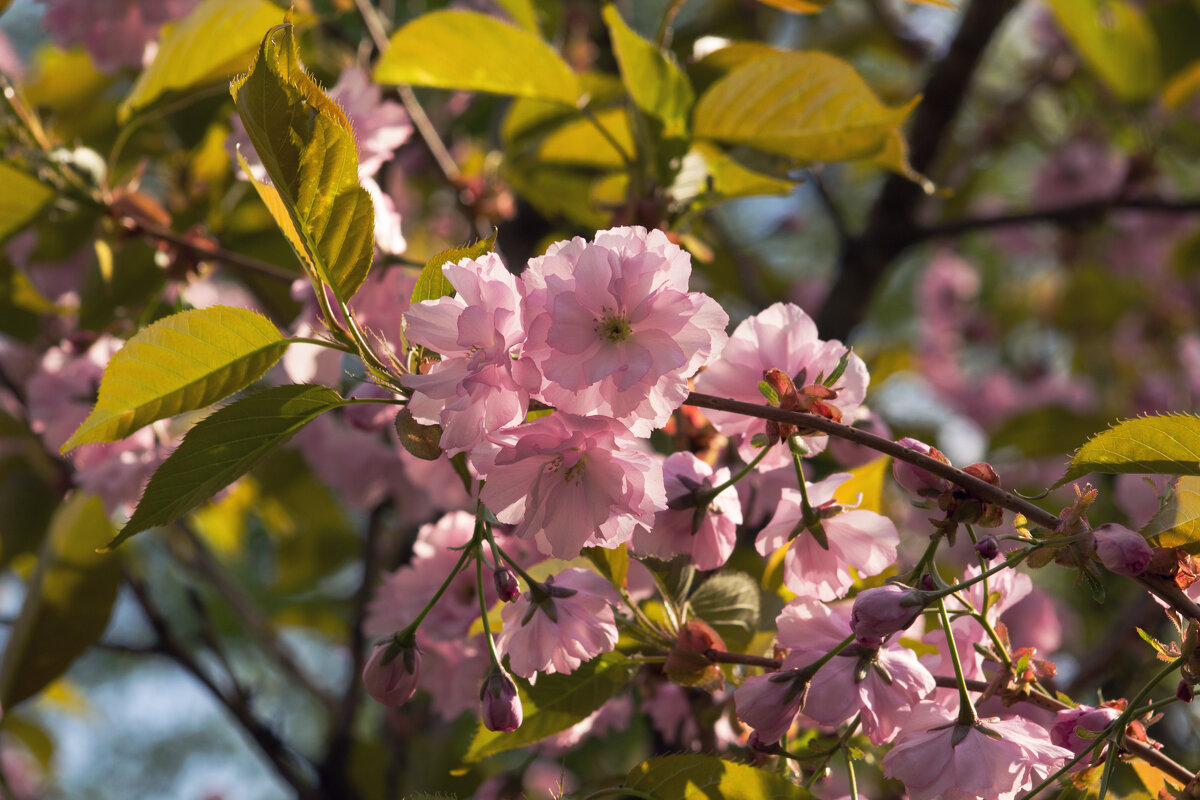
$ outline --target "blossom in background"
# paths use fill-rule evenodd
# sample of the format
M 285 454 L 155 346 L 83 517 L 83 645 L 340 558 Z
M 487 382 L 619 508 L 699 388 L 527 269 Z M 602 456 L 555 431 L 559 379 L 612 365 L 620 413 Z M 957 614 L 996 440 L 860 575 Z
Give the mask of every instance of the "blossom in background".
M 819 340 L 815 323 L 802 309 L 792 304 L 776 303 L 764 311 L 742 322 L 734 331 L 720 356 L 695 381 L 696 391 L 762 405 L 765 401 L 758 388 L 767 370 L 778 369 L 790 377 L 799 391 L 834 373 L 848 349 L 839 342 Z M 824 402 L 836 408 L 844 422 L 851 423 L 858 417 L 869 380 L 865 364 L 857 355 L 850 353 L 843 373 L 832 385 L 835 395 Z M 766 431 L 765 420 L 734 413 L 710 410 L 705 413 L 719 432 L 730 437 L 741 436 L 740 454 L 748 461 L 757 454 L 750 441 L 754 435 Z M 777 449 L 763 461 L 763 468 L 777 467 L 789 459 L 785 448 Z M 815 453 L 824 449 L 827 436 L 815 435 L 804 437 L 809 450 Z
M 41 0 L 46 7 L 42 22 L 56 44 L 65 49 L 80 45 L 87 50 L 97 68 L 103 72 L 113 72 L 123 67 L 141 68 L 152 59 L 157 48 L 156 41 L 162 25 L 189 14 L 199 0 Z
M 730 470 L 724 467 L 715 470 L 692 453 L 680 452 L 669 455 L 663 462 L 663 478 L 669 507 L 657 513 L 652 528 L 641 528 L 634 534 L 633 547 L 639 554 L 668 559 L 680 554 L 689 554 L 693 566 L 701 570 L 714 570 L 727 562 L 736 542 L 736 529 L 742 522 L 742 509 L 736 485 L 730 486 L 705 506 L 697 525 L 695 504 L 672 509 L 672 504 L 723 483 L 730 479 Z
M 599 575 L 586 569 L 572 568 L 550 577 L 542 587 L 525 592 L 502 610 L 503 627 L 497 641 L 499 652 L 508 655 L 510 669 L 521 677 L 532 678 L 537 672 L 570 674 L 584 662 L 615 647 L 619 637 L 612 608 L 620 600 L 611 584 Z
M 820 541 L 818 534 L 806 526 L 802 494 L 796 489 L 784 489 L 776 513 L 756 539 L 756 548 L 761 555 L 767 556 L 782 547 L 788 547 L 784 562 L 784 583 L 790 590 L 802 596 L 810 596 L 826 601 L 843 597 L 853 584 L 850 568 L 854 568 L 860 576 L 877 575 L 895 561 L 899 537 L 894 524 L 885 516 L 866 510 L 845 510 L 834 502 L 834 493 L 839 486 L 851 477 L 848 473 L 837 473 L 814 484 L 807 484 L 807 496 L 826 541 Z
M 511 444 L 504 445 L 493 458 L 473 461 L 486 480 L 480 497 L 502 523 L 515 525 L 514 536 L 535 540 L 541 553 L 564 559 L 576 558 L 584 546 L 615 547 L 630 539 L 638 525 L 651 526 L 656 512 L 666 507 L 662 473 L 654 457 L 638 449 L 640 443 L 622 424 L 603 416 L 584 417 L 558 412 L 513 429 Z
M 690 255 L 668 240 L 662 231 L 631 226 L 598 232 L 593 243 L 579 238 L 551 245 L 544 256 L 532 259 L 522 277 L 525 284 L 529 332 L 525 353 L 537 362 L 545 378 L 539 397 L 557 408 L 579 414 L 602 414 L 619 420 L 640 437 L 663 425 L 688 394 L 688 379 L 717 354 L 726 340 L 727 313 L 712 299 L 703 293 L 687 291 L 691 270 Z
M 1071 751 L 1052 743 L 1045 729 L 1021 717 L 980 719 L 979 724 L 964 728 L 956 724 L 956 711 L 926 700 L 917 707 L 905 722 L 894 747 L 884 757 L 882 763 L 885 776 L 903 781 L 911 800 L 973 800 L 980 798 L 1011 800 L 1048 776 L 1072 756 Z M 956 735 L 963 737 L 955 743 Z
M 492 434 L 523 422 L 528 410 L 530 393 L 540 387 L 541 375 L 530 359 L 521 357 L 525 328 L 517 280 L 506 268 L 498 255 L 490 252 L 477 260 L 469 259 L 443 266 L 443 273 L 457 294 L 413 305 L 406 314 L 406 332 L 410 341 L 427 347 L 443 356 L 425 375 L 404 375 L 403 384 L 415 391 L 408 408 L 419 423 L 443 425 L 442 448 L 449 454 L 473 450 Z
M 1056 719 L 1050 730 L 1050 739 L 1054 744 L 1069 750 L 1075 755 L 1079 755 L 1096 744 L 1094 736 L 1085 738 L 1077 733 L 1079 728 L 1097 735 L 1110 726 L 1121 715 L 1119 710 L 1108 706 L 1096 707 L 1081 705 L 1074 708 L 1063 709 L 1057 712 Z M 1093 758 L 1080 760 L 1071 771 L 1082 770 L 1091 763 L 1098 763 L 1102 758 L 1107 746 L 1101 744 L 1093 752 Z

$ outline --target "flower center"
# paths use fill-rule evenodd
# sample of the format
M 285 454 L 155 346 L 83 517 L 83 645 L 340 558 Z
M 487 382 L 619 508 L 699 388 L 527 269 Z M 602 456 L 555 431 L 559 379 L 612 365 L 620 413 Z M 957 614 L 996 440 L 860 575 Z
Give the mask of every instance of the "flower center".
M 632 332 L 629 322 L 623 317 L 610 313 L 596 323 L 596 331 L 601 337 L 615 343 L 621 342 L 629 338 Z

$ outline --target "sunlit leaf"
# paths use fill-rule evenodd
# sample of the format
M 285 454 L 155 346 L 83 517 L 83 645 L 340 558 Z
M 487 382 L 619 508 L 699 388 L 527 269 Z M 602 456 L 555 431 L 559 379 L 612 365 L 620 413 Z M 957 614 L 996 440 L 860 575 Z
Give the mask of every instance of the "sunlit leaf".
M 1148 99 L 1157 91 L 1162 81 L 1158 39 L 1142 8 L 1128 0 L 1047 0 L 1055 16 L 1068 38 L 1103 84 L 1121 101 L 1132 102 Z
M 671 55 L 638 35 L 625 22 L 615 7 L 611 4 L 604 7 L 603 17 L 611 35 L 615 54 L 624 84 L 635 104 L 645 113 L 663 121 L 663 137 L 670 138 L 686 136 L 690 111 L 695 100 L 695 94 L 688 79 Z
M 487 15 L 466 10 L 444 10 L 421 15 L 392 35 L 389 47 L 377 64 L 374 77 L 381 83 L 414 85 L 483 92 L 551 100 L 574 106 L 581 95 L 580 81 L 567 64 L 547 43 L 534 34 Z
M 1162 91 L 1162 105 L 1172 111 L 1178 110 L 1200 90 L 1200 59 L 1191 63 L 1172 77 L 1166 84 Z
M 675 203 L 709 206 L 731 198 L 759 195 L 781 195 L 789 193 L 796 184 L 792 181 L 756 172 L 744 166 L 722 151 L 720 147 L 708 142 L 696 142 L 682 160 L 681 167 L 668 193 Z
M 815 13 L 820 11 L 826 6 L 830 4 L 833 0 L 759 0 L 761 3 L 793 13 Z
M 1091 439 L 1078 450 L 1072 459 L 1065 474 L 1056 482 L 1055 488 L 1090 473 L 1134 473 L 1200 475 L 1200 418 L 1186 413 L 1144 417 L 1122 421 Z
M 539 675 L 536 684 L 531 686 L 517 678 L 523 709 L 523 722 L 516 731 L 505 733 L 492 732 L 480 726 L 463 760 L 468 763 L 476 762 L 490 755 L 536 742 L 578 723 L 602 706 L 624 683 L 632 663 L 615 653 L 609 653 L 585 663 L 569 675 L 555 674 Z
M 349 299 L 367 277 L 374 251 L 374 208 L 369 194 L 359 185 L 357 148 L 351 126 L 343 110 L 327 96 L 301 65 L 293 25 L 285 24 L 272 29 L 265 37 L 249 73 L 232 81 L 230 90 L 252 144 L 272 182 L 271 192 L 257 187 L 276 220 L 280 222 L 282 204 L 293 225 L 279 225 L 301 259 L 343 302 Z M 276 204 L 269 197 L 272 191 L 279 195 Z
M 706 755 L 688 754 L 655 758 L 638 765 L 628 775 L 623 786 L 649 795 L 657 800 L 711 800 L 716 797 L 725 800 L 807 800 L 812 797 L 809 792 L 784 775 Z
M 262 315 L 244 309 L 218 306 L 188 311 L 165 318 L 139 331 L 112 357 L 101 379 L 97 403 L 80 427 L 62 447 L 64 453 L 82 444 L 117 441 L 151 422 L 207 406 L 251 384 L 279 359 L 288 344 L 271 322 Z
M 305 385 L 286 385 L 266 389 L 236 401 L 200 421 L 185 436 L 181 443 L 152 476 L 131 519 L 108 547 L 114 547 L 138 532 L 154 526 L 166 524 L 188 512 L 243 475 L 267 453 L 287 441 L 313 419 L 345 402 L 336 392 L 325 387 Z
M 883 512 L 882 505 L 883 489 L 891 463 L 890 457 L 881 456 L 869 462 L 850 469 L 851 478 L 842 483 L 835 492 L 835 500 L 845 506 L 850 506 L 879 513 Z
M 261 37 L 281 19 L 281 7 L 265 0 L 203 0 L 188 16 L 163 28 L 155 59 L 141 74 L 120 107 L 119 114 L 122 121 L 169 93 L 214 84 L 248 68 Z
M 1200 477 L 1184 476 L 1179 479 L 1164 505 L 1140 531 L 1143 536 L 1149 537 L 1156 546 L 1181 548 L 1192 554 L 1200 554 Z
M 773 154 L 784 156 L 796 163 L 851 160 L 875 155 L 885 148 L 889 138 L 916 105 L 917 98 L 902 107 L 885 107 L 848 63 L 827 54 L 811 52 L 777 52 L 757 58 L 733 70 L 702 95 L 695 110 L 693 135 L 730 144 L 746 145 Z
M 710 577 L 692 594 L 688 601 L 694 615 L 710 624 L 731 650 L 741 652 L 752 640 L 758 626 L 760 614 L 760 593 L 757 582 L 744 572 L 728 571 Z
M 623 588 L 627 585 L 627 577 L 629 562 L 628 547 L 624 543 L 615 548 L 589 547 L 584 549 L 583 553 L 592 563 L 600 573 L 616 587 Z
M 114 533 L 100 498 L 77 491 L 55 514 L 43 546 L 22 607 L 6 645 L 0 671 L 0 703 L 6 712 L 15 705 L 39 692 L 65 672 L 73 661 L 101 637 L 107 624 L 122 576 L 118 556 L 97 552 Z
M 932 194 L 938 189 L 932 181 L 914 169 L 909 160 L 909 150 L 907 142 L 900 130 L 895 130 L 888 138 L 883 148 L 872 160 L 875 165 L 904 177 L 920 186 L 926 194 Z
M 51 187 L 7 162 L 0 161 L 0 185 L 4 189 L 0 193 L 0 243 L 21 229 L 41 213 L 54 200 L 55 192 Z
M 626 164 L 623 155 L 634 153 L 634 145 L 628 113 L 622 108 L 613 108 L 596 113 L 596 121 L 609 135 L 604 135 L 593 122 L 578 117 L 567 122 L 547 135 L 538 150 L 538 159 L 547 164 L 574 165 L 598 169 L 620 169 Z M 620 149 L 613 145 L 613 140 L 619 145 Z
M 494 228 L 491 235 L 472 244 L 439 252 L 427 261 L 416 281 L 411 298 L 413 304 L 425 301 L 434 300 L 455 294 L 453 287 L 445 277 L 442 269 L 445 264 L 456 264 L 463 259 L 477 259 L 494 249 L 497 233 Z
M 496 0 L 496 4 L 505 10 L 513 20 L 522 28 L 536 34 L 540 34 L 537 9 L 532 0 Z

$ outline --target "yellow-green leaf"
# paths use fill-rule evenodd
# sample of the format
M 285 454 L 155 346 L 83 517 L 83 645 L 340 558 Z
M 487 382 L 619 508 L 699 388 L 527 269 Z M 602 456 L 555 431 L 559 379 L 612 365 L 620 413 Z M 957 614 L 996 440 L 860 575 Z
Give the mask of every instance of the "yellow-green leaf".
M 95 408 L 61 449 L 64 453 L 82 444 L 115 441 L 156 420 L 208 406 L 256 381 L 283 353 L 288 343 L 270 321 L 258 313 L 242 309 L 217 306 L 204 309 L 187 311 L 164 318 L 138 332 L 112 357 L 102 376 Z
M 810 800 L 810 793 L 784 775 L 706 755 L 686 754 L 650 759 L 631 770 L 623 785 L 659 800 L 711 800 L 716 797 L 725 800 Z
M 544 138 L 538 150 L 538 159 L 546 164 L 568 164 L 600 169 L 618 169 L 625 166 L 625 156 L 634 152 L 634 145 L 628 113 L 622 108 L 612 108 L 595 113 L 596 123 L 577 117 L 551 132 Z M 597 123 L 608 132 L 607 138 L 597 127 Z M 620 151 L 614 144 L 620 145 Z
M 120 120 L 124 121 L 137 111 L 151 105 L 166 94 L 213 84 L 247 69 L 263 35 L 280 20 L 281 8 L 267 0 L 203 0 L 187 17 L 164 27 L 155 59 L 141 74 L 119 109 Z
M 1183 476 L 1179 480 L 1163 506 L 1140 532 L 1152 541 L 1156 546 L 1181 548 L 1194 555 L 1200 553 L 1200 477 L 1190 476 Z
M 0 194 L 0 243 L 19 231 L 45 209 L 55 197 L 54 190 L 34 177 L 6 162 L 0 161 L 0 186 L 4 187 Z
M 873 460 L 849 470 L 851 478 L 842 483 L 835 492 L 835 500 L 841 504 L 875 512 L 882 513 L 883 487 L 891 465 L 891 457 L 881 456 Z
M 627 25 L 615 7 L 610 4 L 603 9 L 603 16 L 609 30 L 616 58 L 624 84 L 635 104 L 641 111 L 662 121 L 664 138 L 686 137 L 689 116 L 695 97 L 691 84 L 669 52 L 642 38 Z
M 679 203 L 698 201 L 710 204 L 737 197 L 760 195 L 781 195 L 789 193 L 797 183 L 754 171 L 744 166 L 728 155 L 719 147 L 709 142 L 696 142 L 682 160 L 681 168 L 670 190 L 671 199 Z
M 0 672 L 0 702 L 6 713 L 16 704 L 36 694 L 64 673 L 73 661 L 101 637 L 107 624 L 121 579 L 119 560 L 115 555 L 97 552 L 114 533 L 99 497 L 77 492 L 55 513 L 22 607 L 6 645 Z
M 154 526 L 166 524 L 183 515 L 244 474 L 269 452 L 286 441 L 320 414 L 346 403 L 337 393 L 327 387 L 304 385 L 285 385 L 266 389 L 236 401 L 198 422 L 152 476 L 131 519 L 108 547 L 115 547 L 136 533 Z
M 262 187 L 256 187 L 303 263 L 344 302 L 350 298 L 367 277 L 374 251 L 374 208 L 369 194 L 359 184 L 357 150 L 352 128 L 342 109 L 322 91 L 301 64 L 291 23 L 273 28 L 264 38 L 250 71 L 231 82 L 231 92 L 245 128 L 279 198 L 274 204 Z M 279 221 L 285 209 L 292 226 Z
M 758 0 L 764 4 L 793 13 L 815 13 L 820 11 L 826 6 L 830 4 L 833 0 Z
M 534 34 L 485 14 L 461 10 L 443 10 L 422 15 L 393 34 L 389 47 L 377 64 L 374 77 L 381 83 L 414 85 L 492 93 L 550 100 L 574 106 L 581 95 L 580 81 L 567 64 L 547 43 Z
M 883 104 L 848 63 L 830 55 L 813 52 L 780 52 L 762 56 L 733 70 L 703 93 L 697 105 L 693 126 L 694 136 L 744 146 L 787 157 L 796 163 L 851 160 L 877 155 L 920 98 L 894 109 Z
M 1135 473 L 1200 475 L 1200 418 L 1186 413 L 1143 417 L 1122 421 L 1091 439 L 1079 449 L 1071 461 L 1065 474 L 1054 486 L 1060 486 L 1090 473 Z
M 1162 92 L 1162 105 L 1168 109 L 1174 111 L 1179 109 L 1200 90 L 1200 60 L 1196 60 L 1174 75 L 1167 83 Z
M 1136 102 L 1150 98 L 1161 85 L 1161 62 L 1157 37 L 1143 9 L 1128 0 L 1048 0 L 1055 16 L 1068 38 L 1099 79 L 1122 102 Z

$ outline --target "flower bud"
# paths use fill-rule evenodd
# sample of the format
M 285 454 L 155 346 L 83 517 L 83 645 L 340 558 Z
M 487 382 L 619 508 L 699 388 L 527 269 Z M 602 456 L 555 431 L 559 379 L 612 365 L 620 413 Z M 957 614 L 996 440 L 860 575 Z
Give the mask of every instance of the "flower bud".
M 1194 698 L 1194 693 L 1191 683 L 1185 679 L 1181 679 L 1177 686 L 1175 694 L 1176 698 L 1185 703 L 1191 703 Z
M 481 693 L 481 715 L 484 726 L 490 730 L 500 732 L 510 732 L 515 730 L 522 724 L 523 712 L 516 685 L 506 672 L 495 665 L 484 681 Z
M 1098 734 L 1107 728 L 1120 714 L 1119 710 L 1109 707 L 1093 707 L 1082 705 L 1075 708 L 1057 711 L 1056 720 L 1050 731 L 1050 738 L 1053 744 L 1069 749 L 1077 755 L 1094 744 L 1094 738 L 1090 739 L 1079 735 L 1076 729 L 1081 729 Z
M 1109 523 L 1096 528 L 1093 532 L 1097 556 L 1107 569 L 1117 574 L 1129 576 L 1139 575 L 1146 571 L 1154 555 L 1153 548 L 1142 535 L 1119 524 Z
M 907 629 L 923 611 L 925 600 L 922 592 L 899 584 L 887 584 L 880 587 L 864 590 L 855 597 L 851 613 L 850 624 L 855 634 L 862 639 L 880 639 Z
M 948 487 L 948 482 L 921 468 L 896 458 L 893 462 L 893 477 L 906 490 L 912 494 L 922 498 L 936 497 Z M 908 449 L 947 464 L 951 462 L 936 449 L 918 440 L 906 437 L 897 442 Z
M 502 601 L 511 603 L 517 599 L 520 595 L 520 588 L 515 574 L 506 567 L 497 570 L 493 573 L 494 581 L 498 596 Z
M 415 693 L 420 673 L 420 651 L 414 644 L 399 645 L 393 641 L 387 641 L 376 645 L 363 670 L 362 681 L 368 694 L 383 705 L 399 706 L 407 702 Z
M 990 561 L 998 556 L 1000 552 L 998 540 L 994 536 L 988 535 L 979 540 L 974 546 L 975 551 L 985 560 Z

